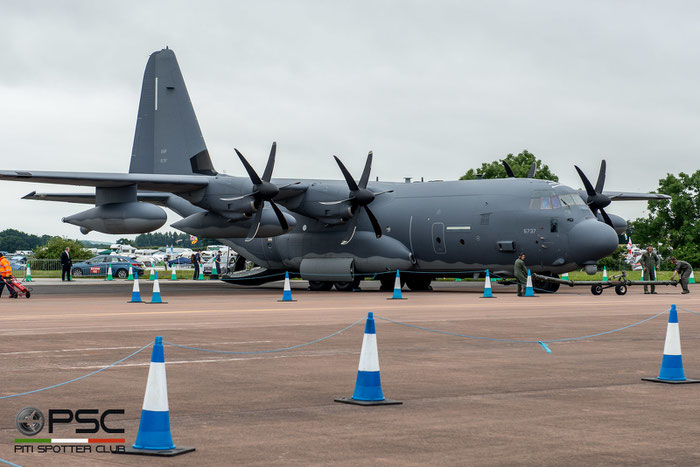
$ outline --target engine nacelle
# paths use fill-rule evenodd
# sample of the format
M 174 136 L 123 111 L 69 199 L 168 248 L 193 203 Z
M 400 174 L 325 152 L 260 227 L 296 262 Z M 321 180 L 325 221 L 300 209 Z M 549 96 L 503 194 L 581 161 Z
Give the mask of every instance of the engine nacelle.
M 90 231 L 96 231 L 109 234 L 138 234 L 150 232 L 156 230 L 165 224 L 167 217 L 166 212 L 159 207 L 148 203 L 132 201 L 131 202 L 102 204 L 96 207 L 62 219 L 63 222 L 81 227 L 81 232 L 86 233 Z
M 174 228 L 199 237 L 206 238 L 244 238 L 248 235 L 252 220 L 248 219 L 240 221 L 235 221 L 212 212 L 200 212 L 189 216 L 170 225 Z M 272 237 L 281 235 L 289 232 L 282 229 L 276 216 L 271 209 L 264 209 L 262 214 L 261 225 L 256 237 Z M 289 230 L 292 230 L 296 224 L 295 218 L 287 213 L 283 214 L 289 225 Z
M 613 214 L 608 214 L 613 224 L 613 228 L 616 232 L 619 235 L 623 234 L 627 229 L 627 224 L 625 220 L 621 217 Z M 602 216 L 599 212 L 596 218 L 601 222 L 605 222 Z

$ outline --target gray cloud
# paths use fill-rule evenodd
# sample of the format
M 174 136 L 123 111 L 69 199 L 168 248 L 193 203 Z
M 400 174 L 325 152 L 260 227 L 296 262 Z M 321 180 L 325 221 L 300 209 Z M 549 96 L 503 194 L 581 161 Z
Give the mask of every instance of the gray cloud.
M 243 173 L 232 151 L 235 146 L 261 165 L 273 140 L 279 141 L 277 175 L 288 177 L 340 178 L 330 155 L 337 154 L 357 173 L 369 148 L 375 151 L 375 174 L 386 181 L 406 176 L 454 180 L 469 168 L 526 148 L 546 162 L 567 185 L 581 186 L 572 164 L 577 163 L 594 178 L 602 156 L 608 160 L 607 188 L 634 191 L 652 191 L 667 172 L 694 171 L 698 166 L 700 93 L 698 86 L 700 30 L 696 22 L 700 8 L 694 2 L 429 2 L 425 1 L 323 2 L 114 2 L 3 2 L 0 20 L 0 134 L 3 145 L 0 167 L 56 170 L 127 171 L 143 69 L 149 54 L 169 44 L 177 55 L 216 168 L 231 174 Z M 29 231 L 79 236 L 76 228 L 61 223 L 59 218 L 81 210 L 80 206 L 18 201 L 19 209 L 2 224 Z M 3 182 L 3 192 L 14 200 L 32 190 L 71 191 L 67 188 Z M 640 215 L 645 203 L 615 203 L 610 211 L 630 218 Z

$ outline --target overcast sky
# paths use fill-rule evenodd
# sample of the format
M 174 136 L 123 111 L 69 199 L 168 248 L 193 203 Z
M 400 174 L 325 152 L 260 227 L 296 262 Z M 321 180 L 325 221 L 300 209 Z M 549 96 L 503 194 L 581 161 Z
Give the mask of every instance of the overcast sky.
M 607 190 L 653 191 L 664 174 L 697 171 L 700 151 L 700 6 L 697 2 L 437 1 L 332 1 L 178 2 L 0 1 L 0 168 L 120 172 L 128 170 L 142 76 L 149 53 L 168 46 L 175 51 L 216 170 L 242 176 L 243 170 L 233 151 L 236 146 L 262 171 L 272 140 L 279 142 L 275 177 L 341 178 L 331 155 L 337 154 L 358 178 L 368 150 L 374 150 L 373 177 L 398 181 L 407 176 L 454 180 L 470 168 L 528 148 L 557 174 L 562 182 L 577 188 L 582 186 L 572 164 L 578 164 L 594 183 L 601 157 L 608 160 Z M 59 220 L 88 206 L 20 200 L 28 191 L 80 191 L 85 189 L 28 183 L 0 182 L 4 201 L 0 227 L 82 238 L 77 228 Z M 647 204 L 640 202 L 616 202 L 607 210 L 627 218 L 639 217 Z M 93 233 L 86 238 L 111 240 L 119 237 Z

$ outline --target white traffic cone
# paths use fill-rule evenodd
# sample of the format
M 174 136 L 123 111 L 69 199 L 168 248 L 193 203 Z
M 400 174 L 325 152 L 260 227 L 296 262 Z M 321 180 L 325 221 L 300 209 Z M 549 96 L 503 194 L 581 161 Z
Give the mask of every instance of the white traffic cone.
M 608 281 L 608 276 L 606 266 L 604 266 L 603 274 L 602 277 L 602 281 Z
M 693 284 L 695 283 L 694 272 L 691 268 L 691 273 L 689 277 L 689 284 Z
M 700 383 L 700 380 L 692 380 L 686 379 L 683 368 L 679 326 L 676 305 L 672 305 L 669 313 L 669 317 L 661 367 L 658 378 L 641 378 L 647 381 L 667 383 Z
M 292 302 L 297 301 L 292 299 L 292 296 L 290 280 L 288 272 L 286 272 L 285 275 L 284 283 L 283 296 L 281 300 L 277 300 L 280 302 Z
M 487 268 L 484 286 L 484 292 L 482 298 L 497 298 L 493 296 L 490 277 L 489 271 Z
M 27 265 L 26 269 L 25 282 L 33 282 L 31 275 L 31 269 L 29 265 Z M 691 276 L 692 278 L 692 273 Z M 693 281 L 694 283 L 694 278 Z
M 339 398 L 334 401 L 339 402 L 366 406 L 375 405 L 393 405 L 402 404 L 402 402 L 393 400 L 389 400 L 384 397 L 381 385 L 380 370 L 379 365 L 375 323 L 373 313 L 369 312 L 366 320 L 366 324 L 357 376 L 355 389 L 352 398 Z
M 152 267 L 150 272 L 149 279 L 147 280 L 151 281 L 155 280 L 155 271 L 153 267 Z
M 166 304 L 167 302 L 162 301 L 159 284 L 157 272 L 156 271 L 154 281 L 152 298 L 150 304 Z
M 125 453 L 130 454 L 156 455 L 169 457 L 194 451 L 194 447 L 176 447 L 173 442 L 171 433 L 164 352 L 162 337 L 157 336 L 154 343 L 138 433 L 134 446 L 126 448 Z
M 172 267 L 171 278 L 169 278 L 173 281 L 177 281 L 177 272 L 176 267 L 177 269 L 176 263 L 173 263 Z
M 528 274 L 524 296 L 527 297 L 534 297 L 534 291 L 530 269 L 528 269 Z
M 134 283 L 132 291 L 132 296 L 131 301 L 127 302 L 128 303 L 144 303 L 141 298 L 138 277 L 138 273 L 137 271 L 134 275 Z
M 134 278 L 133 273 L 133 268 L 130 264 L 129 268 L 127 280 L 129 281 L 133 281 Z

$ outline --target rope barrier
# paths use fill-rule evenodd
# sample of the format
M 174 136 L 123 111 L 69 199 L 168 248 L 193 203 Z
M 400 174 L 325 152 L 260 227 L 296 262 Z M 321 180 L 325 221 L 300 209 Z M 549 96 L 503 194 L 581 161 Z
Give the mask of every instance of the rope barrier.
M 17 464 L 11 462 L 0 458 L 0 462 L 11 466 L 14 467 L 22 467 Z
M 528 340 L 501 338 L 492 338 L 488 337 L 454 333 L 401 322 L 382 317 L 375 317 L 378 319 L 400 325 L 429 332 L 431 332 L 470 339 L 490 341 L 514 343 L 539 344 L 547 353 L 551 353 L 551 349 L 545 344 L 557 342 L 573 341 L 596 337 L 621 331 L 642 324 L 658 317 L 669 311 L 668 309 L 657 314 L 640 321 L 615 329 L 598 333 L 576 337 L 554 339 L 542 340 Z
M 142 347 L 142 348 L 123 358 L 104 367 L 92 372 L 82 376 L 60 383 L 56 384 L 46 387 L 25 392 L 21 393 L 4 396 L 0 396 L 0 400 L 5 399 L 36 393 L 62 386 L 84 379 L 90 376 L 94 375 L 114 366 L 125 361 L 141 352 L 152 345 L 153 341 Z
M 283 348 L 254 351 L 229 351 L 205 349 L 168 342 L 164 342 L 164 344 L 185 349 L 220 354 L 234 354 L 241 355 L 252 354 L 273 353 L 296 349 L 310 345 L 326 340 L 339 334 L 355 326 L 367 318 L 364 317 L 342 329 L 324 337 L 305 343 Z
M 676 308 L 679 310 L 681 310 L 692 314 L 699 315 L 700 315 L 700 313 L 686 309 L 679 307 Z

